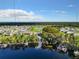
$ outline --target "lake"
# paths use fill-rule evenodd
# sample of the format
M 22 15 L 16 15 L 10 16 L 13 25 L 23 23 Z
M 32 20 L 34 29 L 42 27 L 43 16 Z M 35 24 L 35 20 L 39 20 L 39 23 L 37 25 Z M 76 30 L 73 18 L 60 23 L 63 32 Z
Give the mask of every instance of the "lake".
M 5 49 L 0 49 L 0 59 L 69 59 L 67 55 L 62 55 L 56 52 L 47 50 L 46 49 L 42 49 L 30 48 L 26 48 L 22 49 L 24 48 L 16 49 L 7 48 Z

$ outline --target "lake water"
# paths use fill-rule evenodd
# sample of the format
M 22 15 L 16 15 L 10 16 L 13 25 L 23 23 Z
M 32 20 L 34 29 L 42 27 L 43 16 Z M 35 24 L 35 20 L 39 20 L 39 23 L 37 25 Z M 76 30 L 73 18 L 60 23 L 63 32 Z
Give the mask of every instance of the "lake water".
M 20 49 L 15 49 L 8 48 L 4 49 L 0 49 L 0 59 L 68 59 L 68 56 L 59 54 L 59 53 L 52 51 L 41 49 L 30 48 Z

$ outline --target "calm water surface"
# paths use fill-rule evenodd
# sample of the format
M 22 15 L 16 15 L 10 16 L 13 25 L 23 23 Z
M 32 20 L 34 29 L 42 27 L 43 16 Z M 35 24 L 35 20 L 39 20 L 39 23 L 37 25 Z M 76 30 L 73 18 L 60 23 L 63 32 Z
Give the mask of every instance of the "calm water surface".
M 59 54 L 59 53 L 52 51 L 52 52 L 47 50 L 39 49 L 31 48 L 19 49 L 15 49 L 8 48 L 4 49 L 0 49 L 0 59 L 68 59 L 68 56 Z

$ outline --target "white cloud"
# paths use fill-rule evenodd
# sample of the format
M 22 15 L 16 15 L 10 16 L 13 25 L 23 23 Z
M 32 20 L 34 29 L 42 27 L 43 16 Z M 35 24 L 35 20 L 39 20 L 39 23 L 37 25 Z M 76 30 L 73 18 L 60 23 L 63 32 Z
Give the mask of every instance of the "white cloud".
M 43 18 L 42 17 L 37 15 L 33 12 L 32 11 L 28 12 L 20 9 L 3 9 L 5 10 L 0 10 L 0 19 L 7 19 L 5 18 L 9 19 L 13 19 L 14 18 L 19 20 L 20 19 L 26 20 L 29 19 L 34 20 Z
M 67 6 L 69 7 L 74 7 L 76 5 L 71 4 L 69 5 Z
M 56 10 L 55 12 L 58 14 L 66 14 L 67 12 L 63 10 Z
M 51 10 L 39 10 L 39 12 L 51 12 Z

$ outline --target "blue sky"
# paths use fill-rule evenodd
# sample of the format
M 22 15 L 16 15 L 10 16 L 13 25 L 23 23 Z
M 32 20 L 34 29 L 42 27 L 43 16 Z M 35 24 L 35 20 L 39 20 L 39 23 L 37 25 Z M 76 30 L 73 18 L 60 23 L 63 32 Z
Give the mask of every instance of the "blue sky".
M 55 22 L 63 22 L 67 21 L 68 22 L 73 22 L 71 21 L 76 22 L 78 22 L 79 20 L 79 0 L 0 0 L 0 14 L 1 12 L 0 17 L 0 22 L 17 21 L 17 22 L 22 21 L 30 22 L 30 21 L 34 22 L 37 21 L 35 22 L 43 21 L 47 21 L 52 22 L 50 21 Z M 6 11 L 9 10 L 8 12 Z M 17 9 L 17 13 L 16 11 Z M 13 12 L 15 13 L 12 13 Z M 3 13 L 5 14 L 2 14 Z

